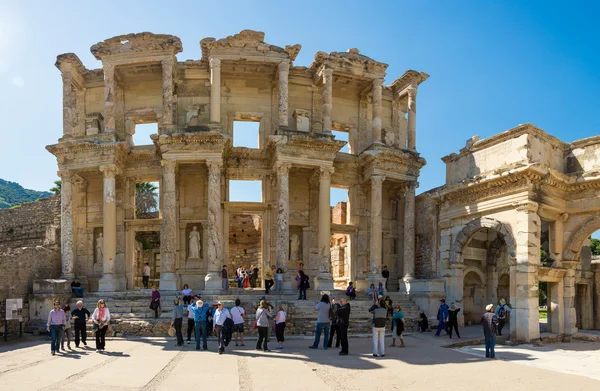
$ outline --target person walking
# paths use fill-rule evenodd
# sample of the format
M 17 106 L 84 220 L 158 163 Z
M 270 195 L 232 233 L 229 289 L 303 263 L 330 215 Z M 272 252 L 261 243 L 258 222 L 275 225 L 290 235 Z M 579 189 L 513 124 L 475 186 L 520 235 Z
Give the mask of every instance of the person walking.
M 337 325 L 341 348 L 339 355 L 349 355 L 348 344 L 348 338 L 347 333 L 349 325 L 349 320 L 351 308 L 346 298 L 343 298 L 340 300 L 341 304 L 338 308 L 336 313 L 337 317 Z
M 227 318 L 231 319 L 230 313 L 228 309 L 224 307 L 223 303 L 219 301 L 217 304 L 217 308 L 213 314 L 213 331 L 216 335 L 218 342 L 218 350 L 219 354 L 223 354 L 225 350 L 225 345 L 224 341 L 223 328 L 224 323 Z
M 65 338 L 67 341 L 67 348 L 71 350 L 71 344 L 70 346 L 73 330 L 72 332 L 71 324 L 72 320 L 70 307 L 67 303 L 63 308 L 63 310 L 65 314 L 66 321 L 64 326 L 63 327 L 63 331 L 61 339 L 61 348 L 64 352 L 65 349 L 64 346 Z
M 271 288 L 274 284 L 273 277 L 273 275 L 275 271 L 275 266 L 271 264 L 271 268 L 266 270 L 265 273 L 265 294 L 269 294 Z
M 154 317 L 156 320 L 159 316 L 160 302 L 160 294 L 156 287 L 157 286 L 152 285 L 152 296 L 151 300 L 150 307 L 154 312 Z
M 297 273 L 296 280 L 297 284 L 297 288 L 299 292 L 298 300 L 306 300 L 306 292 L 309 286 L 308 277 L 304 272 L 303 270 L 298 270 Z
M 441 299 L 440 302 L 440 306 L 438 310 L 437 317 L 439 323 L 438 324 L 437 330 L 435 334 L 435 336 L 440 336 L 441 330 L 445 329 L 448 334 L 448 332 L 446 324 L 448 320 L 448 306 L 445 302 L 445 299 Z
M 192 307 L 192 304 L 188 304 L 187 309 L 188 312 L 187 327 L 186 331 L 187 335 L 187 344 L 191 344 L 191 338 L 192 332 L 194 333 L 194 337 L 196 342 L 198 339 L 198 335 L 195 330 L 195 316 L 194 311 Z
M 283 294 L 283 272 L 282 268 L 277 268 L 275 276 L 275 290 L 276 294 L 281 295 Z
M 405 329 L 404 320 L 404 316 L 400 306 L 396 305 L 393 310 L 392 321 L 392 343 L 391 347 L 396 347 L 396 337 L 400 338 L 400 347 L 405 347 L 403 333 Z
M 181 292 L 181 298 L 183 301 L 183 305 L 187 305 L 191 304 L 192 296 L 193 292 L 192 289 L 190 289 L 187 283 L 186 284 L 185 283 Z
M 245 312 L 244 308 L 240 306 L 241 302 L 238 297 L 235 301 L 235 306 L 231 308 L 230 313 L 234 324 L 233 329 L 234 336 L 235 342 L 235 346 L 238 346 L 238 335 L 240 338 L 241 346 L 245 346 L 244 341 L 244 328 Z
M 171 327 L 175 327 L 177 342 L 177 346 L 182 346 L 184 342 L 182 334 L 182 326 L 185 306 L 180 304 L 180 300 L 175 298 L 174 302 L 174 306 L 172 312 L 172 318 Z
M 53 304 L 53 309 L 49 313 L 47 322 L 47 326 L 46 330 L 50 332 L 51 342 L 51 354 L 54 355 L 58 350 L 59 352 L 61 338 L 63 327 L 66 323 L 66 317 L 64 311 L 60 307 L 60 302 L 56 300 Z
M 350 297 L 351 300 L 354 300 L 356 297 L 356 291 L 353 285 L 353 282 L 349 282 L 346 291 L 346 296 Z
M 385 284 L 384 287 L 387 292 L 388 289 L 388 284 L 389 276 L 390 274 L 388 269 L 387 268 L 384 264 L 382 272 L 382 276 L 385 280 Z
M 92 315 L 92 319 L 94 326 L 95 330 L 96 344 L 96 352 L 103 352 L 105 349 L 105 336 L 108 329 L 110 320 L 111 318 L 109 309 L 107 308 L 104 300 L 100 299 L 97 303 L 97 307 Z
M 493 311 L 494 305 L 489 303 L 486 307 L 486 311 L 483 315 L 481 319 L 481 323 L 483 327 L 485 342 L 486 358 L 495 359 L 495 347 L 497 331 L 497 328 L 499 324 L 499 320 Z
M 79 300 L 76 304 L 76 308 L 70 313 L 74 322 L 74 338 L 75 346 L 79 348 L 80 339 L 84 346 L 88 346 L 86 342 L 87 336 L 86 325 L 87 319 L 89 319 L 91 315 L 87 309 L 83 307 L 83 302 Z
M 454 302 L 452 302 L 450 307 L 448 311 L 448 323 L 449 335 L 449 339 L 452 339 L 452 335 L 453 329 L 456 333 L 456 335 L 460 341 L 461 338 L 458 329 L 458 323 L 457 316 L 461 309 L 456 306 Z
M 209 327 L 208 322 L 208 316 L 210 308 L 207 302 L 206 304 L 200 299 L 191 304 L 192 309 L 194 313 L 194 323 L 196 339 L 196 350 L 200 350 L 200 337 L 202 337 L 203 346 L 203 350 L 208 350 L 207 345 L 207 339 Z
M 329 296 L 325 294 L 321 297 L 321 301 L 315 306 L 315 311 L 318 313 L 317 318 L 315 338 L 313 344 L 308 348 L 313 349 L 318 349 L 321 333 L 324 332 L 323 348 L 328 350 L 328 343 L 330 327 L 330 310 L 331 308 Z
M 385 330 L 387 318 L 387 310 L 384 303 L 383 299 L 378 301 L 368 310 L 373 314 L 372 327 L 373 349 L 373 356 L 376 357 L 378 356 L 383 357 L 385 356 Z
M 222 284 L 222 289 L 224 290 L 228 290 L 228 287 L 229 283 L 228 278 L 227 265 L 223 265 L 221 272 Z
M 149 265 L 150 264 L 146 262 L 144 267 L 143 268 L 143 275 L 142 279 L 143 285 L 145 289 L 148 289 L 150 274 L 151 270 Z
M 502 330 L 506 323 L 507 315 L 510 311 L 511 313 L 511 309 L 506 303 L 506 301 L 503 297 L 495 310 L 495 314 L 498 318 L 499 322 L 498 331 L 498 335 L 501 336 L 502 334 Z
M 265 300 L 261 300 L 258 308 L 256 312 L 256 323 L 258 330 L 259 337 L 256 346 L 256 350 L 261 350 L 261 344 L 263 352 L 269 352 L 268 345 L 268 337 L 269 321 L 269 317 L 271 317 L 269 306 Z
M 277 343 L 277 349 L 283 349 L 284 342 L 285 340 L 284 335 L 285 331 L 287 314 L 285 308 L 283 304 L 279 304 L 279 309 L 276 315 L 275 320 L 275 328 Z
M 327 346 L 331 349 L 334 336 L 336 334 L 336 343 L 335 347 L 339 349 L 340 343 L 340 337 L 339 330 L 337 324 L 337 310 L 339 309 L 340 305 L 336 303 L 334 298 L 331 298 L 330 320 L 331 320 L 330 332 Z

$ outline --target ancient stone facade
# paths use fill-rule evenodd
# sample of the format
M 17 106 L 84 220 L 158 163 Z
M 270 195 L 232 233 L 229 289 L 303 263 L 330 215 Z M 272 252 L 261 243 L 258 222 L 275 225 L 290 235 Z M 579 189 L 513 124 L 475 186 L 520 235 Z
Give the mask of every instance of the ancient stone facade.
M 0 252 L 23 247 L 32 247 L 58 244 L 60 231 L 60 198 L 56 196 L 52 196 L 29 203 L 25 203 L 17 207 L 0 211 Z
M 409 284 L 415 273 L 415 187 L 424 160 L 416 151 L 416 100 L 418 85 L 428 78 L 427 74 L 410 70 L 387 86 L 382 83 L 388 66 L 351 49 L 346 52 L 317 53 L 309 67 L 293 65 L 301 45 L 278 47 L 264 42 L 264 33 L 248 30 L 222 39 L 208 38 L 200 40 L 201 59 L 178 62 L 175 56 L 183 47 L 176 36 L 144 33 L 114 37 L 92 46 L 92 54 L 103 63 L 100 69 L 86 69 L 74 53 L 59 55 L 56 64 L 63 76 L 63 134 L 57 143 L 46 148 L 56 156 L 63 187 L 61 198 L 62 224 L 62 278 L 78 274 L 89 291 L 124 291 L 135 286 L 136 232 L 160 231 L 160 289 L 174 290 L 189 282 L 196 289 L 221 289 L 220 268 L 230 257 L 230 215 L 249 214 L 261 217 L 261 273 L 271 264 L 293 271 L 301 261 L 314 282 L 315 289 L 332 289 L 331 234 L 346 236 L 343 281 L 355 280 L 359 290 L 380 279 L 380 269 L 385 263 L 392 274 L 392 286 Z M 160 212 L 157 218 L 137 219 L 135 215 L 135 183 L 143 181 L 160 182 Z M 229 180 L 260 180 L 263 188 L 262 202 L 229 202 Z M 235 121 L 259 122 L 258 149 L 232 146 Z M 331 222 L 330 187 L 348 188 L 347 217 L 344 223 Z M 158 130 L 145 145 L 133 145 L 136 124 L 158 123 Z M 191 227 L 196 226 L 200 237 L 198 258 L 188 256 Z M 348 132 L 349 153 L 338 152 L 347 142 L 336 140 L 331 131 Z M 287 275 L 285 288 L 293 286 Z

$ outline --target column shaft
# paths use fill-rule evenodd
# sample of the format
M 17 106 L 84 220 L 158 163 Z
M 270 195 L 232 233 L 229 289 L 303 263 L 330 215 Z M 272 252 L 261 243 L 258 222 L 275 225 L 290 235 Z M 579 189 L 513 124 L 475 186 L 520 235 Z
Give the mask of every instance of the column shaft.
M 408 117 L 407 121 L 408 145 L 408 149 L 416 150 L 416 99 L 417 91 L 416 87 L 411 87 L 408 91 Z
M 575 262 L 567 262 L 563 262 L 563 267 L 567 267 L 567 272 L 563 279 L 564 285 L 563 284 L 564 306 L 563 304 L 564 312 L 564 337 L 563 339 L 565 342 L 570 341 L 571 336 L 578 331 L 576 323 L 577 320 L 576 315 L 575 303 L 576 289 L 575 278 L 577 263 Z
M 288 118 L 288 87 L 289 71 L 290 65 L 289 61 L 282 61 L 278 67 L 279 74 L 278 87 L 279 90 L 278 99 L 279 127 L 289 127 Z
M 174 119 L 174 102 L 173 98 L 174 90 L 173 74 L 174 68 L 174 58 L 171 57 L 161 60 L 162 70 L 162 127 L 172 127 Z
M 116 121 L 115 117 L 116 109 L 116 94 L 115 67 L 105 63 L 103 67 L 104 77 L 104 133 L 114 133 L 116 130 Z
M 318 244 L 319 254 L 321 258 L 320 273 L 330 273 L 330 223 L 331 219 L 330 206 L 330 191 L 331 175 L 333 172 L 333 167 L 320 167 L 319 190 L 318 224 Z
M 72 177 L 72 173 L 69 171 L 61 171 L 59 174 L 62 180 L 61 189 L 61 266 L 62 264 L 61 278 L 70 279 L 74 276 L 74 242 L 73 237 L 74 233 L 73 224 L 73 214 Z
M 383 79 L 375 79 L 373 82 L 373 87 L 372 94 L 373 92 L 372 123 L 372 135 L 373 139 L 372 142 L 382 142 L 382 120 L 381 116 L 382 104 L 382 87 Z
M 276 242 L 276 257 L 277 267 L 286 268 L 289 258 L 289 174 L 290 164 L 283 163 L 279 163 L 276 169 L 277 175 L 277 186 L 278 200 Z
M 403 264 L 404 268 L 403 273 L 405 279 L 414 277 L 415 255 L 415 184 L 410 184 L 405 194 L 404 203 L 405 201 L 404 212 L 404 233 Z
M 99 281 L 99 291 L 115 291 L 119 288 L 116 276 L 116 241 L 117 237 L 116 226 L 116 168 L 113 164 L 106 166 L 101 166 L 100 170 L 103 174 L 103 237 L 104 241 L 103 246 L 103 275 Z
M 205 279 L 205 287 L 208 289 L 217 289 L 221 288 L 220 270 L 222 266 L 222 245 L 221 222 L 221 177 L 222 161 L 213 161 L 207 160 L 208 171 L 208 273 Z M 231 273 L 235 272 L 232 269 Z
M 216 58 L 210 58 L 211 80 L 210 105 L 210 121 L 214 123 L 221 123 L 221 110 L 220 112 L 221 104 L 221 60 Z
M 177 165 L 176 161 L 162 160 L 162 195 L 161 199 L 162 203 L 161 208 L 162 223 L 161 230 L 161 264 L 160 287 L 163 290 L 177 290 L 177 280 L 175 272 L 177 241 L 176 180 L 176 171 Z
M 370 251 L 370 277 L 380 277 L 380 269 L 382 261 L 382 185 L 386 177 L 379 175 L 371 176 L 371 208 Z
M 332 100 L 333 78 L 333 70 L 329 68 L 323 68 L 323 80 L 322 103 L 322 120 L 323 124 L 322 131 L 324 133 L 331 133 L 332 129 Z

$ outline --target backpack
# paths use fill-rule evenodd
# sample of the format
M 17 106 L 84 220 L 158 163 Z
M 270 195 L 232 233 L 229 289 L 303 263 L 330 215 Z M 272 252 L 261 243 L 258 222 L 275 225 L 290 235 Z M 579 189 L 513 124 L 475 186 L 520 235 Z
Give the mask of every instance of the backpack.
M 501 319 L 505 319 L 506 315 L 506 310 L 504 306 L 505 305 L 502 305 L 499 310 L 498 313 L 498 317 Z

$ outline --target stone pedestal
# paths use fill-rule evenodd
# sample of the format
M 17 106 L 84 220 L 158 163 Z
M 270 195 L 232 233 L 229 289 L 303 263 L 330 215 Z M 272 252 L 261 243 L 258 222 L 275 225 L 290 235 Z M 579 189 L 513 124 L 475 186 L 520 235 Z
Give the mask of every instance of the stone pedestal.
M 63 279 L 41 279 L 33 281 L 33 294 L 29 296 L 29 306 L 30 326 L 38 326 L 44 329 L 48 317 L 49 311 L 53 309 L 53 302 L 58 299 L 62 306 L 70 301 L 72 293 L 69 280 Z
M 334 282 L 331 274 L 329 273 L 319 273 L 315 279 L 313 281 L 314 290 L 319 291 L 330 291 L 334 290 Z
M 220 275 L 220 272 L 208 272 L 205 278 L 205 290 L 221 290 L 222 288 L 222 279 Z

